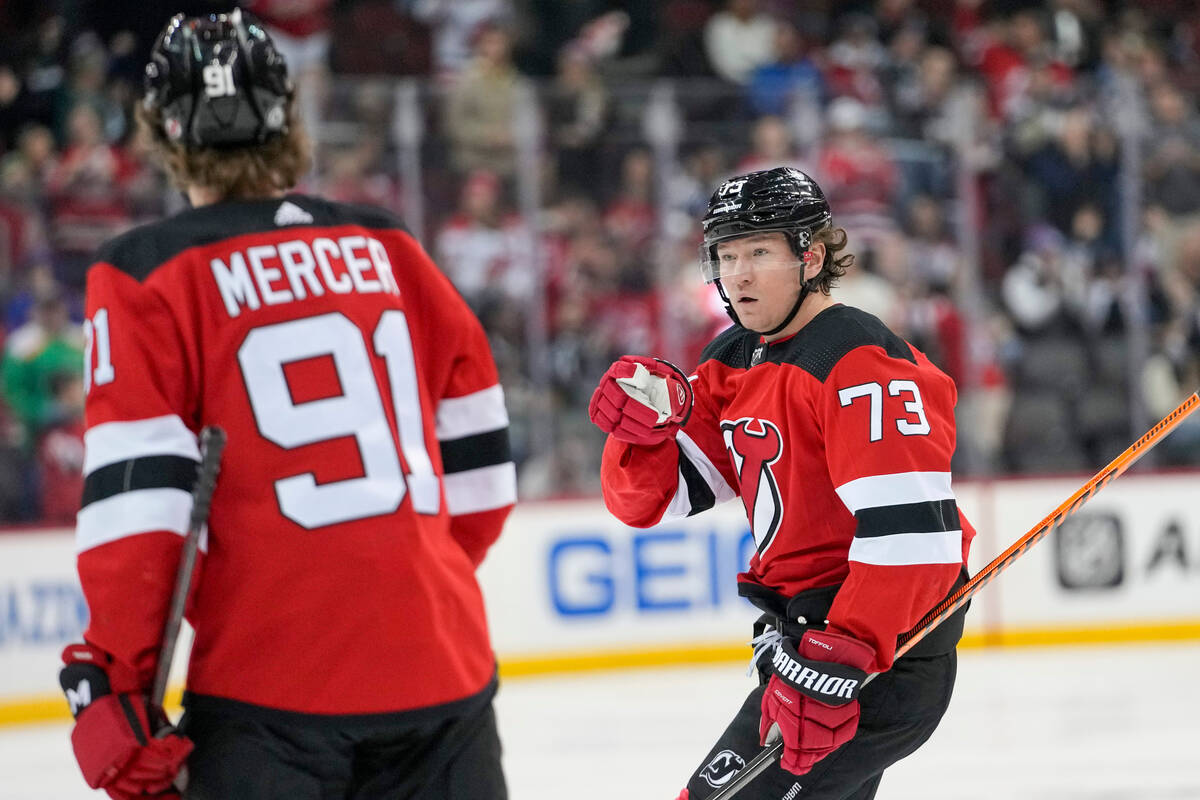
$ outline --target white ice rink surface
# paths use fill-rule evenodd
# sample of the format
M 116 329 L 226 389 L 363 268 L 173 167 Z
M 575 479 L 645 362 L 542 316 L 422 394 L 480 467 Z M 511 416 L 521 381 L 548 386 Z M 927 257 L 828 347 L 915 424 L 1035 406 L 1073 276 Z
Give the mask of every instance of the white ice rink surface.
M 1200 800 L 1200 643 L 1025 650 L 965 651 L 961 654 L 958 686 L 947 716 L 929 744 L 886 774 L 877 800 Z M 516 800 L 641 800 L 672 800 L 752 684 L 737 664 L 682 669 L 631 671 L 508 681 L 497 702 L 511 799 Z M 70 755 L 67 724 L 0 729 L 0 797 L 4 800 L 70 800 L 104 797 L 86 790 Z

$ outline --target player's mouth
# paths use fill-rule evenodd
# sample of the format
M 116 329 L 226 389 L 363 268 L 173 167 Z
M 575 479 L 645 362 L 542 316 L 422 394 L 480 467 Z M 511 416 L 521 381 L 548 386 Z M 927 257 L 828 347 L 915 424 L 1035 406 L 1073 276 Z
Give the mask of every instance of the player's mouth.
M 736 300 L 736 304 L 742 306 L 747 306 L 758 302 L 757 298 L 753 297 L 741 297 Z

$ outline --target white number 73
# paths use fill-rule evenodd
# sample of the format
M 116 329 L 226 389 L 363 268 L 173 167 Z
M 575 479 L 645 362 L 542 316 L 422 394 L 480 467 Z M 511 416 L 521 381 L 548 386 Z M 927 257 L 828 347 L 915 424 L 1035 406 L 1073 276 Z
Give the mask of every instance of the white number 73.
M 888 396 L 898 396 L 905 392 L 913 398 L 904 402 L 905 411 L 917 416 L 916 422 L 902 416 L 895 419 L 897 430 L 903 435 L 924 435 L 930 433 L 930 427 L 924 412 L 923 404 L 917 384 L 910 380 L 895 379 L 888 383 Z M 879 441 L 882 437 L 882 387 L 877 381 L 843 388 L 837 392 L 841 407 L 847 407 L 858 398 L 864 396 L 869 398 L 870 428 L 870 442 Z

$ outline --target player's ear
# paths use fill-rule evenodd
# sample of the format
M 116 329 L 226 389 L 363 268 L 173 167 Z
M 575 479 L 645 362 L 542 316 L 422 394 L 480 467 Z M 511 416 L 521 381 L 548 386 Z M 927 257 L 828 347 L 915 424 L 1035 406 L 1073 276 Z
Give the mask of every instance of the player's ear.
M 807 281 L 819 274 L 823 266 L 826 252 L 825 244 L 822 242 L 814 242 L 802 257 L 804 269 L 804 280 Z

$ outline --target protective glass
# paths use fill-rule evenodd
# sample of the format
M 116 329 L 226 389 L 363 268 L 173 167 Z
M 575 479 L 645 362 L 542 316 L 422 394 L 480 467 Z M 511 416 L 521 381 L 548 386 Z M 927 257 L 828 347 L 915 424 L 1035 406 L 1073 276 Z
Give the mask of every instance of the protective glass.
M 712 283 L 718 279 L 728 279 L 744 273 L 798 269 L 803 267 L 803 262 L 797 259 L 786 236 L 787 228 L 774 231 L 766 230 L 729 237 L 702 245 L 699 252 L 701 273 L 705 283 Z M 722 242 L 733 242 L 741 239 L 748 240 L 731 247 L 718 247 Z M 760 237 L 768 233 L 784 233 L 785 239 Z

